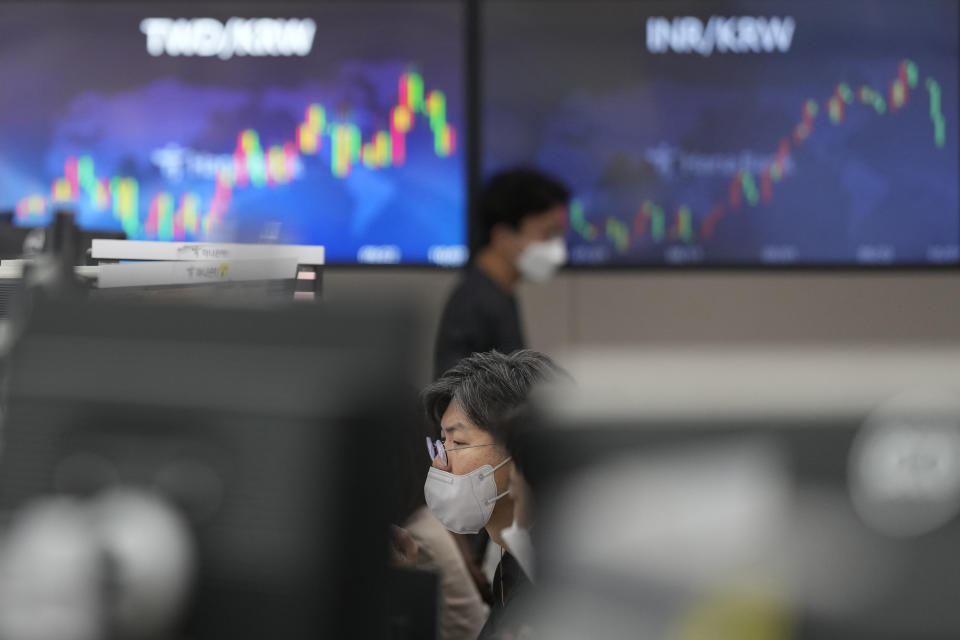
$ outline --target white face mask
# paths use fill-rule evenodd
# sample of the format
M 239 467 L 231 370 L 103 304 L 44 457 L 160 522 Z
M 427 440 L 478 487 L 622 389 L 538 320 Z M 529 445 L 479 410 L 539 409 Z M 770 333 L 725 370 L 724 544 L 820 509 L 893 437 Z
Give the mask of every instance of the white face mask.
M 559 267 L 567 262 L 567 254 L 565 242 L 561 236 L 550 240 L 532 243 L 525 248 L 517 259 L 516 266 L 525 279 L 534 283 L 543 283 L 550 279 L 555 273 Z
M 528 578 L 532 581 L 534 580 L 534 552 L 529 530 L 518 526 L 515 520 L 511 526 L 506 528 L 501 532 L 501 536 L 509 552 L 517 561 Z
M 431 466 L 424 487 L 424 493 L 427 505 L 431 512 L 447 529 L 456 533 L 477 533 L 486 525 L 492 514 L 496 501 L 508 494 L 510 490 L 498 495 L 493 473 L 512 459 L 508 457 L 495 467 L 484 465 L 470 473 L 462 475 L 456 475 Z

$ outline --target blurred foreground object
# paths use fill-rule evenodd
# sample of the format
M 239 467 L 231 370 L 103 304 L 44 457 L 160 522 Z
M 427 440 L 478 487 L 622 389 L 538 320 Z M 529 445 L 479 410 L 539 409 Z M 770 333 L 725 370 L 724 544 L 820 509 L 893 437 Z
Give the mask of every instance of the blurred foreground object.
M 242 638 L 384 637 L 388 518 L 383 496 L 385 458 L 394 447 L 392 426 L 405 417 L 397 399 L 414 346 L 412 316 L 387 305 L 364 308 L 287 307 L 265 310 L 39 301 L 14 351 L 0 468 L 0 511 L 10 526 L 0 567 L 0 613 L 14 611 L 0 626 L 2 640 L 85 640 L 143 638 L 238 639 Z M 353 473 L 357 440 L 378 443 L 363 450 L 364 473 Z
M 533 533 L 538 559 L 539 598 L 533 604 L 536 637 L 560 640 L 579 638 L 641 638 L 678 640 L 897 639 L 960 638 L 960 611 L 954 602 L 960 583 L 960 349 L 921 345 L 889 347 L 659 347 L 633 352 L 592 352 L 562 360 L 579 384 L 578 393 L 547 394 L 542 401 L 546 432 L 536 432 L 527 474 L 541 507 Z
M 30 505 L 16 520 L 3 545 L 0 566 L 0 637 L 39 640 L 97 640 L 108 627 L 119 638 L 154 638 L 171 631 L 183 612 L 195 568 L 191 536 L 183 519 L 156 494 L 115 488 L 87 503 L 64 497 L 47 498 Z

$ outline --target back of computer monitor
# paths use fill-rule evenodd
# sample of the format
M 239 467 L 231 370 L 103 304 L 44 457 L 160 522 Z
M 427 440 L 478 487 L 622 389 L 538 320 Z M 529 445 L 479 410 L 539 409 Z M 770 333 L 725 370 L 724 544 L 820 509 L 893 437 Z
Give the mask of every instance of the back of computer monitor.
M 553 638 L 682 637 L 800 639 L 946 639 L 960 636 L 960 613 L 951 599 L 960 589 L 960 425 L 960 349 L 903 344 L 897 347 L 670 348 L 569 359 L 579 390 L 544 395 L 543 410 L 518 445 L 540 509 L 533 531 L 539 558 L 533 627 Z
M 386 625 L 383 607 L 387 542 L 383 469 L 404 416 L 394 399 L 405 376 L 412 323 L 409 315 L 391 308 L 346 309 L 292 308 L 272 311 L 54 302 L 37 308 L 15 352 L 0 464 L 0 505 L 6 520 L 14 522 L 26 507 L 52 495 L 67 496 L 78 505 L 97 504 L 120 489 L 149 494 L 164 503 L 188 529 L 195 560 L 187 610 L 178 629 L 186 638 L 237 638 L 380 637 Z M 125 626 L 110 637 L 136 636 Z

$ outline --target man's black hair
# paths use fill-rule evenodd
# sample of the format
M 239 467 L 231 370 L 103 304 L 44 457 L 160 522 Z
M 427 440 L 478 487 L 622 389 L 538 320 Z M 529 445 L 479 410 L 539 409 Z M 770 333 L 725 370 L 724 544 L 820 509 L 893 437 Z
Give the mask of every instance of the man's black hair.
M 472 422 L 480 428 L 491 433 L 497 442 L 506 442 L 505 434 L 499 432 L 505 425 L 504 419 L 511 413 L 526 403 L 531 392 L 538 384 L 566 377 L 566 373 L 547 356 L 532 350 L 520 350 L 508 355 L 497 352 L 477 353 L 463 359 L 422 391 L 421 397 L 428 417 L 438 433 L 441 419 L 452 401 L 456 400 L 459 407 Z
M 492 230 L 498 224 L 504 224 L 513 229 L 518 229 L 524 218 L 544 213 L 555 207 L 568 204 L 571 196 L 569 189 L 557 179 L 531 168 L 518 168 L 500 172 L 491 177 L 484 186 L 479 197 L 475 248 L 482 248 L 489 244 Z

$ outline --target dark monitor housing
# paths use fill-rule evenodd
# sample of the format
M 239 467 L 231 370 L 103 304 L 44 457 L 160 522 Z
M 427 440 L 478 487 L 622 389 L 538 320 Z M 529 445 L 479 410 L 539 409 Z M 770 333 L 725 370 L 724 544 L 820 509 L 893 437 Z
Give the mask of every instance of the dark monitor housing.
M 393 438 L 404 415 L 394 400 L 408 360 L 410 317 L 387 308 L 342 310 L 305 307 L 266 311 L 93 303 L 69 304 L 51 302 L 34 309 L 29 327 L 14 351 L 0 471 L 0 506 L 6 520 L 37 498 L 57 494 L 83 498 L 118 485 L 150 490 L 176 505 L 192 532 L 198 551 L 196 584 L 181 632 L 192 639 L 252 638 L 379 637 L 385 630 L 384 601 L 387 537 L 383 471 Z M 213 485 L 188 481 L 176 471 L 189 467 L 214 480 Z M 84 473 L 63 472 L 86 460 Z
M 599 357 L 591 368 L 572 367 L 580 391 L 554 403 L 514 445 L 540 510 L 532 531 L 539 556 L 537 580 L 546 629 L 581 629 L 594 638 L 615 638 L 624 628 L 701 629 L 705 621 L 771 624 L 780 636 L 807 640 L 947 639 L 960 635 L 960 613 L 947 596 L 960 590 L 960 430 L 960 351 L 921 345 L 862 348 L 730 349 L 652 349 L 619 359 Z M 659 630 L 647 637 L 675 637 Z

